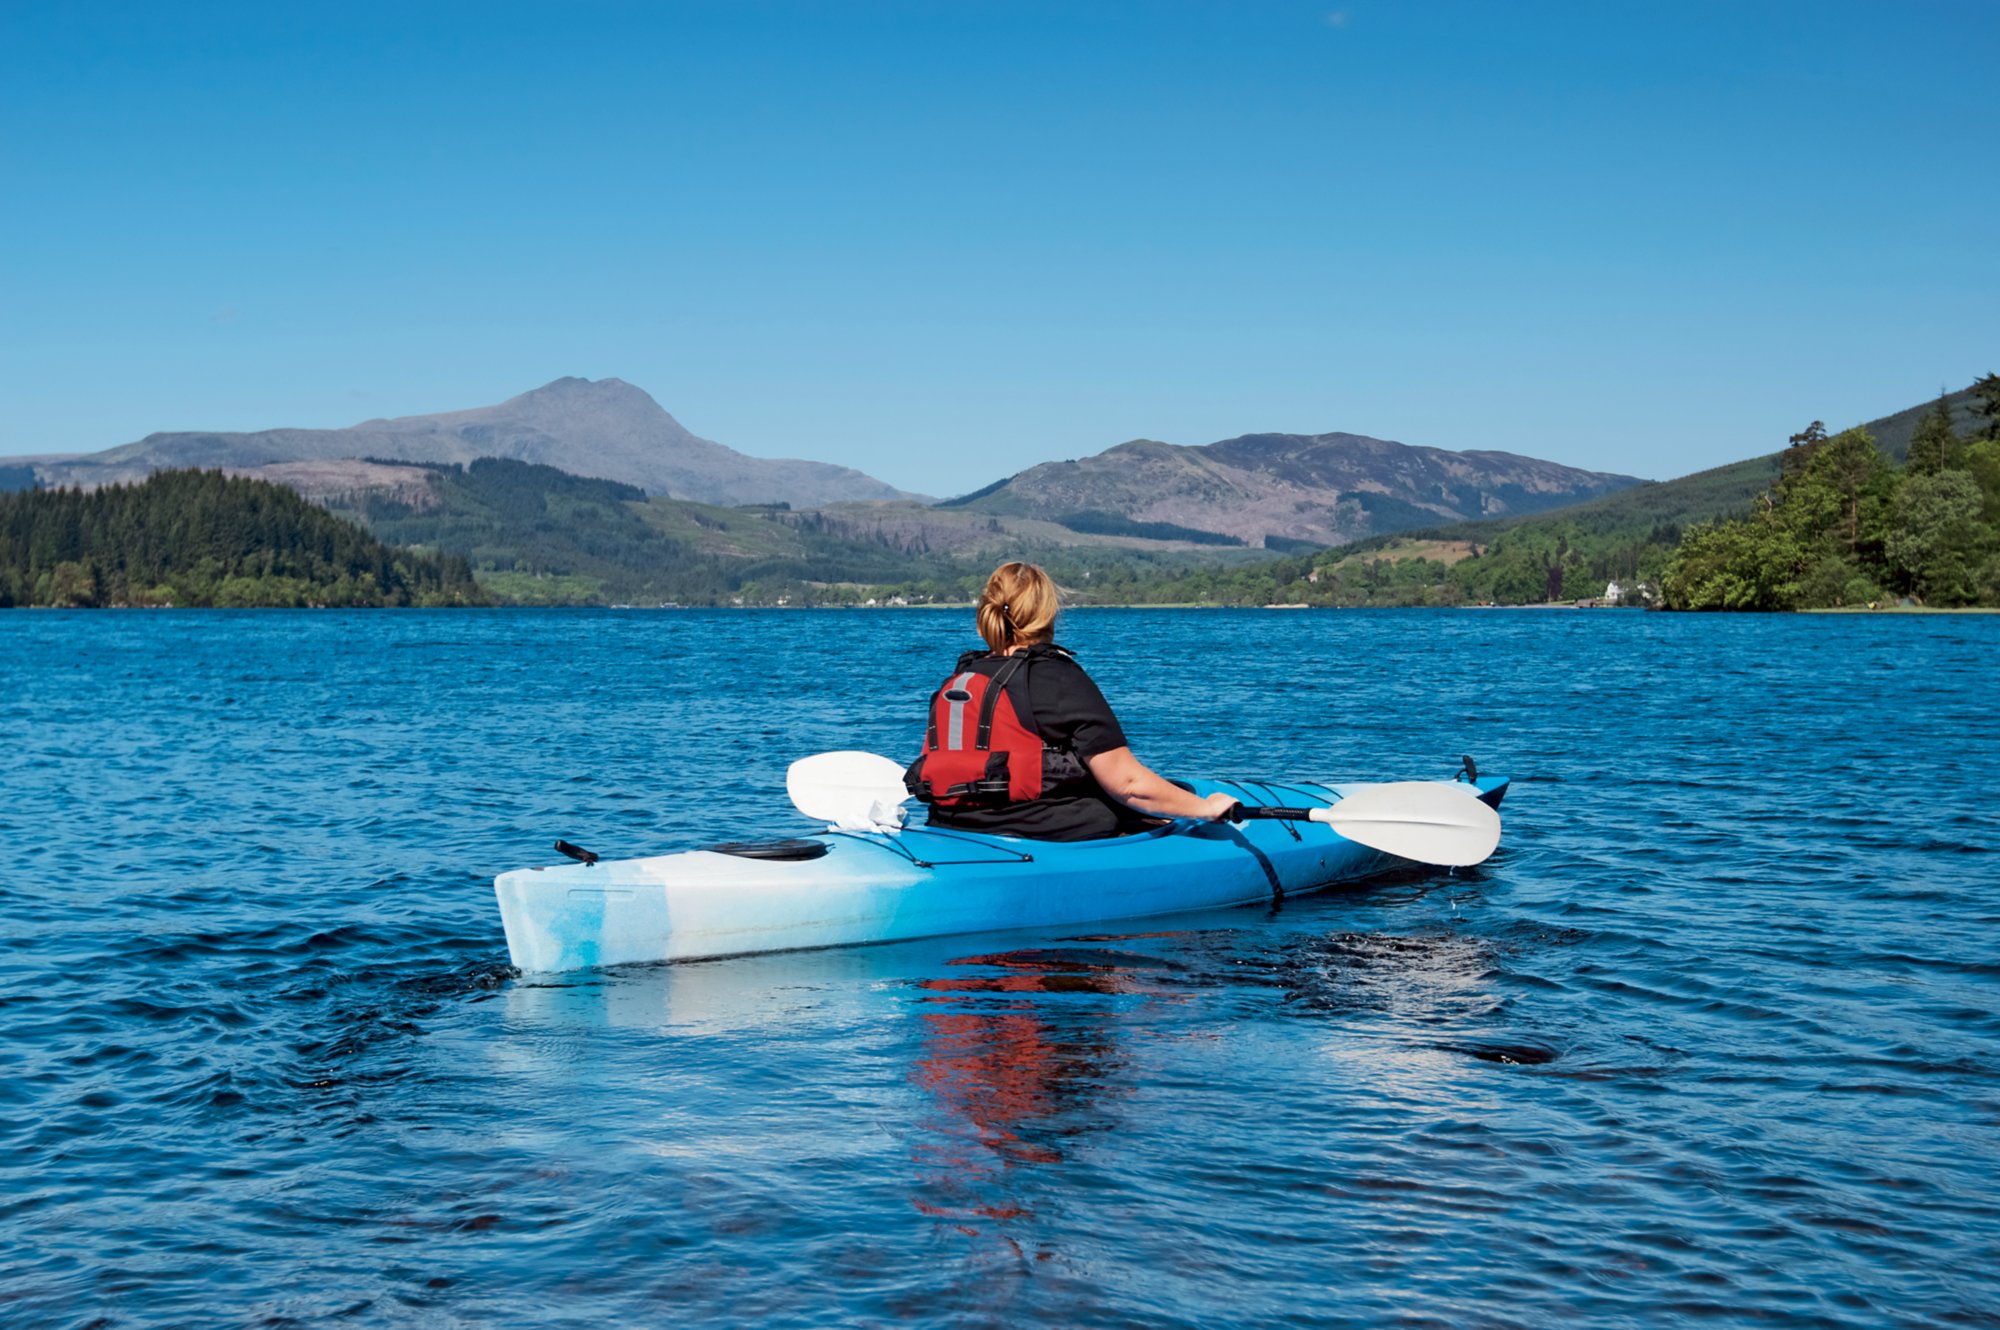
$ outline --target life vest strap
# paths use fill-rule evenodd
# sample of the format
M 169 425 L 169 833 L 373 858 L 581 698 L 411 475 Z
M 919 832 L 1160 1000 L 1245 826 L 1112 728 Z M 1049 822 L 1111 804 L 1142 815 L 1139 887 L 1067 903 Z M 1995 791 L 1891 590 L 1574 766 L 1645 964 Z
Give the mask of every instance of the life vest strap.
M 977 751 L 990 751 L 994 715 L 999 699 L 1011 678 L 1026 663 L 1027 657 L 1024 653 L 1009 658 L 990 679 L 982 701 L 975 747 Z
M 998 778 L 965 782 L 948 787 L 943 797 L 952 798 L 988 796 L 1006 796 L 1009 792 L 1009 781 L 1004 778 Z M 929 789 L 929 782 L 925 782 L 925 787 Z

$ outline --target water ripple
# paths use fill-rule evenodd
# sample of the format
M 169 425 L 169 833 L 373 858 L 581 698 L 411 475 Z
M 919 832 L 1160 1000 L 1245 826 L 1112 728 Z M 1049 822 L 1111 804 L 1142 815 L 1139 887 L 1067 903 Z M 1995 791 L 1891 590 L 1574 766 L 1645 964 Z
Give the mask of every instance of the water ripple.
M 1345 780 L 1449 773 L 1462 751 L 1515 778 L 1503 852 L 1473 872 L 1415 872 L 1365 888 L 1107 931 L 1022 934 L 568 976 L 519 976 L 507 966 L 489 881 L 565 836 L 612 854 L 652 853 L 785 829 L 783 766 L 800 752 L 856 747 L 895 752 L 966 632 L 957 615 L 465 613 L 0 615 L 0 830 L 12 850 L 0 907 L 0 1317 L 9 1327 L 725 1324 L 1633 1326 L 1700 1322 L 1842 1327 L 2000 1325 L 2000 899 L 1993 817 L 1971 782 L 2000 737 L 1991 691 L 1996 619 L 1700 619 L 1636 615 L 1079 613 L 1069 633 L 1149 761 L 1171 771 Z

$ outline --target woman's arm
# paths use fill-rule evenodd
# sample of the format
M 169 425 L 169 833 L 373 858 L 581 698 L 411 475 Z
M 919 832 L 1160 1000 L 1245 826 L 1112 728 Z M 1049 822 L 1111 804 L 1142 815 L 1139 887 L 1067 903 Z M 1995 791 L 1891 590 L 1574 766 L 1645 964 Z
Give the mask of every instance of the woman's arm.
M 1239 801 L 1220 793 L 1201 798 L 1164 779 L 1139 762 L 1129 747 L 1118 747 L 1085 759 L 1090 773 L 1109 796 L 1128 807 L 1155 816 L 1216 820 L 1224 816 Z

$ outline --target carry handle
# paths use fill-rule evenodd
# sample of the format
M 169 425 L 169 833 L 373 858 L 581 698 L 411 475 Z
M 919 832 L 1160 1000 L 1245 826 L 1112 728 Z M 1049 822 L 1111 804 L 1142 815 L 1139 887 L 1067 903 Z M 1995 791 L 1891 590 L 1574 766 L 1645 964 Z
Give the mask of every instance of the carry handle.
M 600 855 L 564 840 L 558 838 L 552 847 L 560 853 L 587 866 L 595 865 L 599 861 Z

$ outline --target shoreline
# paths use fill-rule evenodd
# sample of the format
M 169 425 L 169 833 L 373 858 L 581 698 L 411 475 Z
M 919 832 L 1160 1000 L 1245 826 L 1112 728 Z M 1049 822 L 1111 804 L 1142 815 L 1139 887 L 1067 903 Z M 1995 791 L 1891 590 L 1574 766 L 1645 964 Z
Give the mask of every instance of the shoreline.
M 0 616 L 13 611 L 87 613 L 128 611 L 222 613 L 346 612 L 387 613 L 439 610 L 457 613 L 489 611 L 590 611 L 624 613 L 688 612 L 846 612 L 971 611 L 974 601 L 892 605 L 609 605 L 581 603 L 413 606 L 188 606 L 159 605 L 61 606 L 32 605 L 0 607 Z M 1066 605 L 1065 613 L 1100 610 L 1137 611 L 1141 610 L 1368 613 L 1416 610 L 1466 612 L 1545 612 L 1576 611 L 1626 613 L 1653 612 L 1642 606 L 1614 606 L 1567 603 L 1364 606 L 1289 604 L 1223 604 L 1190 602 L 1118 603 Z M 1665 614 L 1725 618 L 1740 615 L 1778 616 L 1791 615 L 2000 615 L 2000 607 L 1982 606 L 1946 607 L 1887 605 L 1871 609 L 1864 606 L 1826 607 L 1769 611 L 1656 611 Z
M 1821 607 L 1780 612 L 1820 615 L 1977 615 L 2000 614 L 2000 607 L 1982 606 L 1944 607 L 1887 605 L 1874 608 L 1863 606 Z

